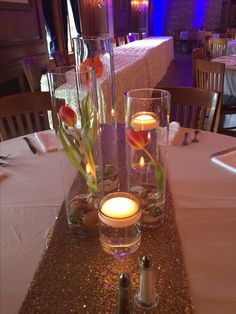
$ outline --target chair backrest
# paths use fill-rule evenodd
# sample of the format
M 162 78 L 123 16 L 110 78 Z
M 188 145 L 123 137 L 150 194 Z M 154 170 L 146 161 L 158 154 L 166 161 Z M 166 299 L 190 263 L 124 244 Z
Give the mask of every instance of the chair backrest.
M 214 62 L 207 60 L 203 60 L 197 59 L 196 62 L 196 85 L 198 88 L 202 88 L 215 91 L 222 93 L 223 93 L 224 87 L 224 83 L 225 65 L 224 63 Z
M 58 51 L 55 51 L 52 55 L 54 59 L 55 63 L 57 67 L 68 66 L 70 65 L 68 55 L 66 51 L 62 51 L 56 50 Z
M 171 95 L 170 122 L 175 121 L 179 122 L 182 127 L 185 127 L 197 129 L 204 129 L 208 131 L 213 131 L 213 127 L 215 122 L 216 114 L 219 103 L 219 93 L 197 88 L 191 87 L 157 87 L 169 91 Z
M 211 39 L 212 33 L 211 31 L 204 31 L 202 35 L 203 41 L 203 46 L 207 51 L 208 53 L 209 51 L 209 40 Z
M 141 35 L 141 39 L 143 39 L 148 38 L 148 34 L 146 32 L 142 32 Z
M 115 38 L 112 38 L 112 45 L 113 49 L 117 47 L 117 43 Z
M 30 89 L 32 92 L 35 91 L 40 91 L 40 81 L 42 73 L 46 73 L 47 71 L 47 67 L 39 58 L 39 56 L 35 56 L 37 55 L 33 56 L 28 56 L 22 59 L 21 62 L 22 67 L 26 77 L 29 84 Z
M 218 127 L 219 121 L 222 102 L 222 97 L 224 89 L 224 87 L 225 63 L 212 62 L 207 60 L 203 60 L 197 59 L 196 62 L 196 85 L 198 88 L 202 88 L 214 91 L 221 93 L 216 119 L 215 126 L 215 131 Z
M 126 44 L 125 37 L 124 36 L 121 36 L 117 37 L 117 40 L 118 46 L 121 46 Z
M 199 59 L 207 60 L 207 49 L 206 51 L 205 47 L 200 47 L 192 50 L 192 80 L 193 86 L 196 86 L 196 60 Z
M 228 42 L 227 38 L 211 38 L 209 41 L 209 49 L 210 57 L 211 59 L 217 57 L 226 55 L 227 46 L 227 42 Z
M 2 139 L 4 140 L 30 133 L 45 130 L 50 128 L 48 113 L 49 111 L 51 114 L 52 120 L 54 127 L 56 127 L 55 123 L 57 122 L 56 117 L 54 120 L 56 113 L 52 111 L 51 100 L 49 92 L 30 92 L 28 93 L 23 93 L 0 97 L 0 134 Z
M 126 34 L 126 39 L 127 43 L 128 43 L 132 42 L 136 40 L 135 37 L 135 35 L 133 34 L 128 34 L 127 36 Z
M 127 35 L 134 36 L 135 40 L 140 40 L 140 34 L 136 32 L 137 33 L 133 32 L 131 33 L 130 33 Z

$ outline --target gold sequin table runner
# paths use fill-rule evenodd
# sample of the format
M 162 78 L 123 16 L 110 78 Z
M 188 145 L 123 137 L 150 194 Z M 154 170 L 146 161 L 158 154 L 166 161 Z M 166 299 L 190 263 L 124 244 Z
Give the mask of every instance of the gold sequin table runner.
M 50 242 L 42 257 L 26 297 L 19 313 L 29 314 L 38 313 L 49 314 L 86 313 L 97 314 L 114 313 L 116 309 L 119 272 L 124 266 L 126 271 L 131 273 L 132 287 L 135 292 L 138 282 L 139 262 L 142 256 L 147 255 L 152 257 L 157 291 L 160 298 L 158 306 L 155 310 L 149 310 L 148 313 L 192 313 L 193 311 L 182 253 L 180 239 L 178 234 L 170 192 L 167 190 L 166 200 L 165 221 L 161 227 L 155 230 L 143 230 L 140 248 L 126 259 L 125 264 L 103 251 L 100 245 L 99 238 L 80 239 L 70 231 L 67 224 L 65 208 L 63 205 L 54 227 Z M 133 313 L 145 313 L 145 311 L 135 308 Z

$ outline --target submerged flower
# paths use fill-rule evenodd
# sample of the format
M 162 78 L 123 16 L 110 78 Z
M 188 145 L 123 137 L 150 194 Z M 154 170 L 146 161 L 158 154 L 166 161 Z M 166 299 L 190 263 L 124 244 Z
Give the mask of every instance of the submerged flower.
M 76 125 L 77 121 L 77 117 L 76 112 L 67 105 L 63 105 L 65 106 L 60 107 L 59 114 L 62 121 L 65 125 L 69 127 L 74 126 Z
M 139 131 L 135 131 L 135 130 L 131 128 L 126 130 L 126 138 L 128 143 L 133 149 L 138 150 L 144 150 L 144 148 L 148 143 L 148 138 L 146 132 L 141 130 Z
M 95 57 L 94 59 L 93 66 L 95 68 L 96 72 L 96 77 L 98 78 L 102 76 L 103 72 L 103 64 L 101 60 L 100 61 L 99 57 Z
M 87 70 L 87 67 L 91 67 L 95 69 L 96 74 L 96 78 L 98 78 L 102 76 L 103 72 L 103 64 L 99 57 L 94 57 L 93 59 L 89 58 L 88 58 L 83 62 L 81 63 L 80 67 L 80 71 L 82 71 L 82 72 Z
M 129 145 L 135 150 L 142 150 L 147 155 L 150 160 L 151 164 L 154 166 L 156 179 L 159 192 L 163 194 L 163 180 L 164 176 L 162 168 L 154 158 L 146 147 L 148 143 L 148 136 L 146 132 L 142 130 L 136 131 L 132 128 L 128 128 L 126 131 L 126 139 Z

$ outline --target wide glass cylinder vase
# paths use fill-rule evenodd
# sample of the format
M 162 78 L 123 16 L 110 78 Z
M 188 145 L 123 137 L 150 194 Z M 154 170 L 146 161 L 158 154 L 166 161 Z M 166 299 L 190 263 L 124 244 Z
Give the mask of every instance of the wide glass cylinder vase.
M 94 234 L 98 232 L 97 206 L 98 198 L 102 196 L 104 191 L 104 185 L 103 170 L 101 148 L 101 134 L 98 116 L 99 115 L 97 98 L 95 72 L 93 68 L 85 68 L 81 69 L 74 66 L 55 68 L 48 73 L 48 79 L 53 109 L 54 116 L 58 118 L 57 132 L 61 143 L 62 149 L 60 153 L 61 159 L 62 179 L 63 177 L 66 200 L 65 200 L 68 223 L 71 228 L 76 229 L 80 237 L 86 237 Z
M 170 103 L 170 95 L 168 91 L 153 89 L 138 89 L 127 92 L 125 96 L 125 116 L 126 122 L 125 129 L 127 181 L 127 185 L 128 191 L 136 196 L 141 200 L 142 218 L 142 226 L 149 228 L 156 228 L 163 222 L 164 214 L 165 195 L 166 185 L 166 155 L 168 139 L 168 115 Z
M 80 37 L 73 39 L 75 59 L 77 67 L 81 68 L 89 66 L 95 69 L 96 78 L 97 94 L 98 103 L 99 121 L 101 134 L 102 156 L 104 174 L 107 178 L 104 182 L 104 189 L 105 193 L 116 191 L 119 187 L 118 172 L 118 159 L 117 151 L 118 147 L 117 142 L 117 120 L 115 96 L 114 73 L 114 66 L 112 42 L 110 38 L 90 37 Z

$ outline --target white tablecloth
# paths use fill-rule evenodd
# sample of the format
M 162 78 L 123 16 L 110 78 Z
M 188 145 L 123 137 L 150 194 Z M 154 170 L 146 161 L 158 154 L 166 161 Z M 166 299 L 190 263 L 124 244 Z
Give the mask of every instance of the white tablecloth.
M 227 56 L 236 55 L 236 40 L 230 40 L 229 42 L 228 40 L 227 49 L 227 55 L 229 55 Z
M 210 155 L 214 152 L 236 146 L 236 138 L 200 131 L 200 142 L 182 146 L 183 134 L 185 130 L 181 129 L 175 146 L 169 147 L 168 158 L 168 178 L 176 211 L 177 224 L 180 232 L 193 301 L 196 313 L 221 313 L 228 314 L 235 313 L 236 307 L 236 182 L 236 175 L 210 161 Z M 45 245 L 48 233 L 54 223 L 64 197 L 64 190 L 68 188 L 73 179 L 75 170 L 63 156 L 63 152 L 53 152 L 34 156 L 21 137 L 0 143 L 0 154 L 11 153 L 10 165 L 0 170 L 9 174 L 0 181 L 1 219 L 1 314 L 16 314 L 24 298 Z M 66 168 L 67 177 L 62 180 L 61 164 Z
M 218 62 L 225 63 L 226 68 L 225 69 L 224 89 L 224 94 L 229 95 L 236 97 L 236 56 L 221 56 L 223 57 L 218 57 L 211 60 L 214 62 Z

